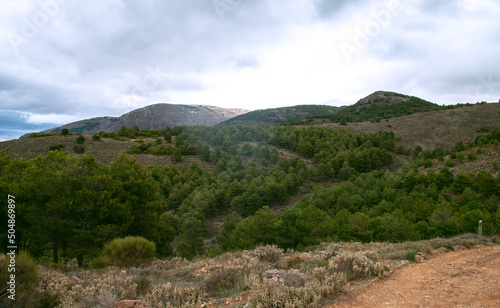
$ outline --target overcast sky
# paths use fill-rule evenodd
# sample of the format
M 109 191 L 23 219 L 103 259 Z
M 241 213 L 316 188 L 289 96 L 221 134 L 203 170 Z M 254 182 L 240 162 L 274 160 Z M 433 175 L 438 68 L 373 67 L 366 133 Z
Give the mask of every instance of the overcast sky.
M 247 109 L 251 110 L 305 104 L 349 105 L 377 90 L 387 90 L 416 96 L 440 104 L 500 100 L 500 0 L 494 0 L 255 0 L 16 0 L 0 0 L 0 140 L 17 138 L 23 134 L 86 118 L 101 116 L 117 116 L 137 108 L 156 103 L 195 104 Z

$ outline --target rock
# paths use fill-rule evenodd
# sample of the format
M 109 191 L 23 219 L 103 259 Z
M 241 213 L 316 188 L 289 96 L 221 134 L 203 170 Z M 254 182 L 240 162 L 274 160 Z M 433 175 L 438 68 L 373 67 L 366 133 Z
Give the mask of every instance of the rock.
M 113 305 L 113 308 L 151 308 L 151 305 L 144 301 L 138 300 L 125 300 L 118 302 Z

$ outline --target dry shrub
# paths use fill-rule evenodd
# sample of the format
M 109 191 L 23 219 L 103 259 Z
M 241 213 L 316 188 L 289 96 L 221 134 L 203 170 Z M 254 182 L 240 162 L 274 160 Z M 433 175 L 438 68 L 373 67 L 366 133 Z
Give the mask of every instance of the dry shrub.
M 254 249 L 255 250 L 245 251 L 244 255 L 248 255 L 248 256 L 257 258 L 262 262 L 274 263 L 280 260 L 283 256 L 284 250 L 274 245 L 267 245 L 265 246 L 260 246 Z
M 282 307 L 290 308 L 301 307 L 324 307 L 325 300 L 334 298 L 340 292 L 344 290 L 346 283 L 345 276 L 337 274 L 329 274 L 319 280 L 313 279 L 305 283 L 304 287 L 282 286 L 278 286 L 273 282 L 256 275 L 250 275 L 246 280 L 247 288 L 251 289 L 249 300 L 257 307 L 267 308 Z
M 79 269 L 78 265 L 78 262 L 76 258 L 71 259 L 65 258 L 62 260 L 61 269 L 64 273 L 65 272 L 77 271 Z
M 293 268 L 299 264 L 300 264 L 304 262 L 304 259 L 299 256 L 295 256 L 295 257 L 290 258 L 286 260 L 285 265 L 285 269 L 288 269 Z
M 150 293 L 146 294 L 145 299 L 152 307 L 160 308 L 181 307 L 189 307 L 199 303 L 200 295 L 199 289 L 192 287 L 181 287 L 177 286 L 174 288 L 171 283 L 168 283 L 155 286 Z
M 72 307 L 91 307 L 99 305 L 103 307 L 106 307 L 122 299 L 135 298 L 137 286 L 132 280 L 132 278 L 127 276 L 125 271 L 122 271 L 117 274 L 115 272 L 111 272 L 98 279 L 90 279 L 86 281 L 82 281 L 76 277 L 69 278 L 59 272 L 39 267 L 40 282 L 37 289 L 43 296 L 45 302 L 61 308 Z
M 345 244 L 341 243 L 330 243 L 322 250 L 320 252 L 321 257 L 326 261 L 330 260 L 331 258 L 336 256 L 340 251 L 345 249 Z
M 347 251 L 342 251 L 330 260 L 328 266 L 329 270 L 336 272 L 344 273 L 347 277 L 348 280 L 353 280 L 373 276 L 380 276 L 387 268 L 379 262 L 379 254 L 373 251 L 359 251 L 355 252 Z
M 295 269 L 290 270 L 282 272 L 281 274 L 284 285 L 288 287 L 296 287 L 294 288 L 304 287 L 309 280 L 311 280 L 309 276 Z
M 175 257 L 168 260 L 163 260 L 155 259 L 150 267 L 161 270 L 168 270 L 176 268 L 186 265 L 191 263 L 185 259 L 179 257 Z
M 236 294 L 242 291 L 245 285 L 243 272 L 242 267 L 238 266 L 230 266 L 211 272 L 210 274 L 205 280 L 206 290 L 211 294 L 215 296 L 226 297 Z
M 328 266 L 328 262 L 324 260 L 323 256 L 318 256 L 316 257 L 308 258 L 304 260 L 304 261 L 301 265 L 301 269 L 305 272 L 310 272 L 316 268 L 321 268 L 321 267 L 325 268 Z
M 263 273 L 268 267 L 265 263 L 261 262 L 258 258 L 243 254 L 243 256 L 238 260 L 237 261 L 238 265 L 242 268 L 243 272 L 243 274 L 247 275 L 254 274 L 259 275 Z

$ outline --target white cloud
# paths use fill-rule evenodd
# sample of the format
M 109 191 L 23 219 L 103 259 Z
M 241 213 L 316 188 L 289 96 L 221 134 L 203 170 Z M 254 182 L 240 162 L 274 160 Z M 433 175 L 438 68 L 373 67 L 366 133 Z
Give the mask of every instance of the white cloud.
M 275 0 L 240 1 L 220 17 L 211 0 L 177 1 L 151 1 L 128 0 L 96 1 L 43 0 L 39 2 L 24 0 L 3 0 L 0 15 L 0 101 L 2 109 L 27 112 L 30 123 L 64 123 L 83 118 L 108 115 L 117 116 L 138 107 L 160 102 L 210 105 L 256 109 L 303 104 L 351 104 L 376 90 L 391 90 L 418 96 L 439 103 L 453 103 L 482 100 L 497 101 L 500 95 L 496 80 L 500 80 L 500 37 L 499 2 L 492 0 L 459 0 L 451 3 L 443 0 L 399 0 L 408 4 L 406 9 L 391 14 L 387 22 L 378 20 L 374 13 L 380 13 L 392 1 L 296 0 L 286 2 Z M 29 21 L 42 10 L 39 4 L 60 1 L 59 11 L 25 44 L 19 46 L 19 53 L 15 54 L 7 34 L 13 32 L 21 35 L 25 20 Z M 375 21 L 381 29 L 371 28 L 367 41 L 348 61 L 340 46 L 344 43 L 355 44 L 359 30 L 366 32 Z M 476 90 L 489 75 L 494 82 L 492 86 Z M 151 76 L 150 69 L 160 72 Z
M 51 124 L 65 124 L 76 121 L 80 119 L 80 117 L 73 115 L 50 114 L 37 114 L 25 113 L 24 112 L 23 117 L 25 119 L 25 123 L 38 125 L 50 123 Z

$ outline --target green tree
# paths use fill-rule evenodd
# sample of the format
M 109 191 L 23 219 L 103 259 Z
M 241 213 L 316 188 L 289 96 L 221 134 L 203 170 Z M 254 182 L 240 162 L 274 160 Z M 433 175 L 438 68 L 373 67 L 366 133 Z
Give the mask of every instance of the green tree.
M 202 252 L 204 236 L 205 236 L 205 228 L 203 220 L 201 216 L 194 213 L 185 213 L 181 218 L 179 222 L 180 236 L 181 241 L 189 247 L 190 259 Z
M 84 144 L 85 142 L 85 137 L 81 135 L 79 135 L 76 139 L 77 144 Z
M 271 210 L 266 206 L 255 213 L 255 215 L 247 218 L 238 223 L 233 233 L 231 242 L 234 243 L 235 247 L 241 249 L 251 249 L 255 247 L 259 244 L 274 244 L 276 237 L 279 223 L 280 223 L 278 215 Z
M 229 251 L 233 248 L 233 244 L 231 242 L 231 238 L 233 231 L 236 227 L 239 222 L 241 222 L 242 218 L 237 212 L 234 211 L 227 216 L 226 216 L 221 233 L 217 236 L 217 240 L 223 250 L 228 251 Z

